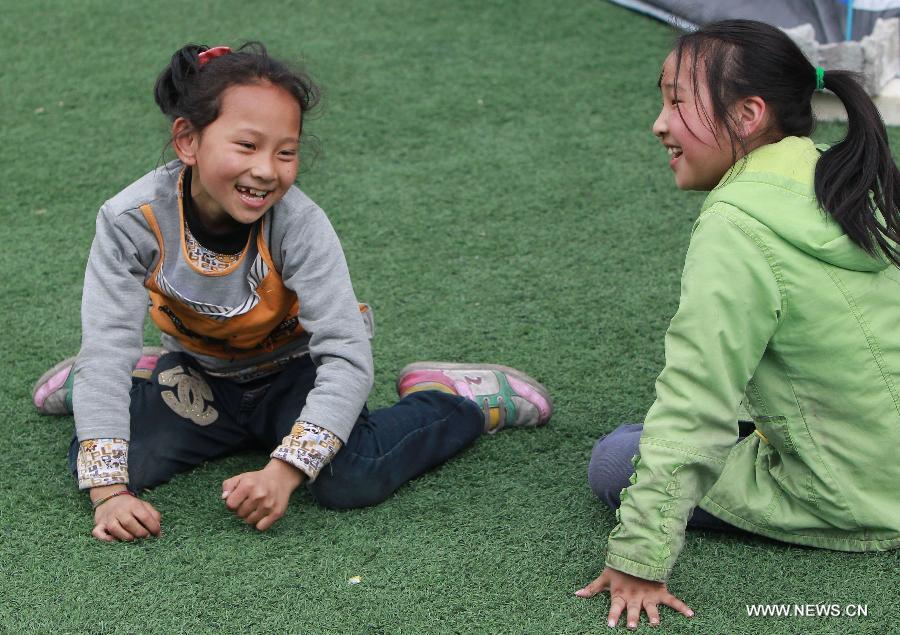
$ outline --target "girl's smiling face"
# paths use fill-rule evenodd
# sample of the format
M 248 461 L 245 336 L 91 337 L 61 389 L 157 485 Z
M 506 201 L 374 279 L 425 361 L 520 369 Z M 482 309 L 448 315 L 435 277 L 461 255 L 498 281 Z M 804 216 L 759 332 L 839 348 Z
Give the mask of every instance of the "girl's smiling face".
M 679 72 L 676 79 L 676 56 L 674 52 L 666 58 L 660 79 L 660 87 L 662 95 L 662 108 L 652 127 L 653 134 L 658 137 L 671 156 L 669 164 L 675 175 L 676 186 L 683 190 L 699 190 L 708 191 L 714 188 L 733 164 L 735 159 L 727 131 L 717 121 L 710 122 L 712 115 L 708 89 L 703 78 L 702 68 L 697 68 L 694 73 L 699 90 L 695 92 L 691 74 L 692 60 L 682 56 Z M 715 130 L 710 129 L 711 122 Z
M 179 118 L 172 124 L 175 150 L 182 162 L 192 167 L 191 196 L 199 216 L 209 231 L 220 233 L 227 232 L 238 224 L 250 224 L 259 219 L 268 209 L 282 198 L 295 181 L 299 165 L 298 152 L 301 122 L 300 106 L 295 98 L 285 90 L 269 83 L 231 86 L 222 92 L 219 116 L 200 132 L 194 131 L 186 120 Z

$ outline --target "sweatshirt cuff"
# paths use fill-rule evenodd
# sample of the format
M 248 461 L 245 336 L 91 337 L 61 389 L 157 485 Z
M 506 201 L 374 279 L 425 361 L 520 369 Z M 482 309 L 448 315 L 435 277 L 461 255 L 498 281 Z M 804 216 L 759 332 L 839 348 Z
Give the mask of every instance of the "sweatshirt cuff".
M 338 437 L 329 431 L 314 424 L 298 420 L 293 426 L 290 434 L 285 436 L 281 444 L 271 453 L 270 457 L 284 461 L 305 473 L 310 483 L 314 481 L 323 467 L 327 465 L 342 447 L 342 442 Z
M 127 460 L 128 452 L 128 440 L 116 438 L 99 438 L 80 441 L 77 459 L 77 465 L 78 485 L 81 490 L 116 484 L 128 484 Z

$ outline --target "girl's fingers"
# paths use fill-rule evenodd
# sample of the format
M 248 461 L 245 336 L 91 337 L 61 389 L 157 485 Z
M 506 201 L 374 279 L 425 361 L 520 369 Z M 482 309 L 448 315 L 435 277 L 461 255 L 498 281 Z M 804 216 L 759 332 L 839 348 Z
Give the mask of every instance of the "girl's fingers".
M 119 522 L 120 521 L 113 519 L 106 527 L 108 532 L 116 539 L 124 541 L 134 541 L 134 536 L 129 533 Z
M 150 533 L 132 514 L 129 514 L 123 518 L 119 519 L 119 522 L 124 529 L 135 538 L 144 538 L 149 537 Z
M 161 528 L 158 520 L 149 510 L 142 506 L 141 508 L 134 512 L 134 516 L 149 533 L 156 536 L 160 535 Z
M 648 618 L 649 623 L 653 626 L 658 626 L 660 622 L 660 618 L 657 604 L 654 600 L 645 599 L 643 606 Z
M 97 539 L 108 542 L 119 540 L 124 541 L 132 541 L 138 538 L 146 538 L 152 535 L 161 535 L 160 521 L 161 515 L 151 504 L 131 498 L 129 505 L 108 515 L 102 514 L 103 520 L 96 523 L 91 533 Z
M 607 589 L 608 587 L 608 583 L 605 574 L 602 574 L 586 586 L 575 592 L 575 595 L 579 597 L 586 598 L 592 597 L 598 593 Z
M 97 525 L 93 528 L 91 533 L 96 539 L 107 542 L 112 542 L 116 540 L 107 530 L 105 524 L 101 524 Z
M 259 508 L 259 501 L 246 497 L 235 512 L 240 518 L 246 519 Z
M 641 603 L 639 599 L 631 599 L 627 605 L 627 619 L 626 624 L 628 629 L 636 629 L 640 620 L 641 608 Z
M 238 509 L 246 500 L 248 493 L 248 488 L 236 488 L 230 492 L 226 500 L 226 506 L 233 511 Z
M 694 613 L 685 603 L 670 593 L 666 593 L 661 599 L 660 602 L 681 613 L 687 617 L 693 617 Z
M 596 594 L 596 592 L 591 590 L 589 585 L 576 591 L 575 595 L 582 598 L 589 598 Z
M 608 626 L 612 628 L 616 626 L 618 622 L 622 612 L 626 605 L 625 599 L 620 596 L 612 597 L 610 610 L 608 616 Z
M 225 499 L 229 497 L 232 492 L 236 489 L 240 481 L 240 476 L 236 476 L 225 480 L 222 485 L 222 498 Z
M 263 532 L 267 530 L 273 523 L 281 517 L 274 513 L 270 513 L 259 521 L 256 525 L 256 530 Z
M 262 508 L 257 507 L 257 508 L 245 517 L 244 516 L 244 521 L 248 524 L 254 525 L 264 518 L 266 516 L 266 512 Z

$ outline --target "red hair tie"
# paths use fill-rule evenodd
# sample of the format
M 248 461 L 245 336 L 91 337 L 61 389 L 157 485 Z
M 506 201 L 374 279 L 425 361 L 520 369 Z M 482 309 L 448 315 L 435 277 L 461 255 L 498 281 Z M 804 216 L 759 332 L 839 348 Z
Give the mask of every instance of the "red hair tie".
M 217 46 L 202 52 L 198 55 L 200 67 L 203 66 L 211 60 L 227 54 L 231 52 L 231 49 L 227 46 Z

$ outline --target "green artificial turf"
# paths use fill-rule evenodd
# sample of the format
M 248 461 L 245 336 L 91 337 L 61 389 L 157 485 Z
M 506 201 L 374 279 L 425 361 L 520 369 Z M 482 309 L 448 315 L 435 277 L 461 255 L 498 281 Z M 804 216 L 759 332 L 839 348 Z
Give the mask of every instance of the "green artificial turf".
M 1 0 L 0 5 L 0 101 L 3 168 L 0 334 L 0 632 L 145 633 L 259 632 L 334 633 L 587 633 L 604 631 L 608 597 L 580 600 L 572 592 L 599 574 L 613 516 L 594 499 L 585 482 L 592 442 L 621 423 L 640 421 L 653 399 L 653 382 L 663 362 L 663 334 L 677 303 L 680 268 L 701 195 L 675 191 L 664 153 L 649 131 L 659 105 L 656 77 L 673 35 L 666 26 L 599 0 L 498 0 L 436 1 L 394 0 L 67 2 Z M 168 127 L 152 101 L 153 81 L 174 50 L 188 41 L 234 45 L 246 39 L 261 39 L 280 57 L 303 60 L 325 89 L 324 109 L 308 127 L 320 140 L 317 158 L 306 161 L 300 186 L 326 210 L 342 239 L 358 296 L 376 309 L 376 384 L 370 406 L 391 404 L 395 374 L 406 363 L 422 359 L 499 362 L 521 368 L 546 383 L 555 398 L 556 412 L 549 428 L 501 433 L 416 481 L 376 508 L 339 513 L 318 508 L 305 492 L 297 492 L 287 515 L 267 534 L 258 534 L 226 511 L 218 495 L 223 478 L 263 465 L 264 455 L 244 454 L 206 465 L 145 495 L 163 514 L 164 537 L 134 544 L 103 544 L 93 539 L 87 498 L 77 491 L 64 463 L 73 420 L 37 417 L 30 402 L 31 383 L 49 366 L 79 347 L 80 289 L 96 211 L 108 197 L 158 164 Z M 692 621 L 664 609 L 661 633 L 886 633 L 897 626 L 898 554 L 846 554 L 710 533 L 691 533 L 669 586 L 697 611 Z M 866 618 L 748 618 L 746 603 L 867 604 Z M 817 138 L 834 141 L 842 128 L 821 127 Z

